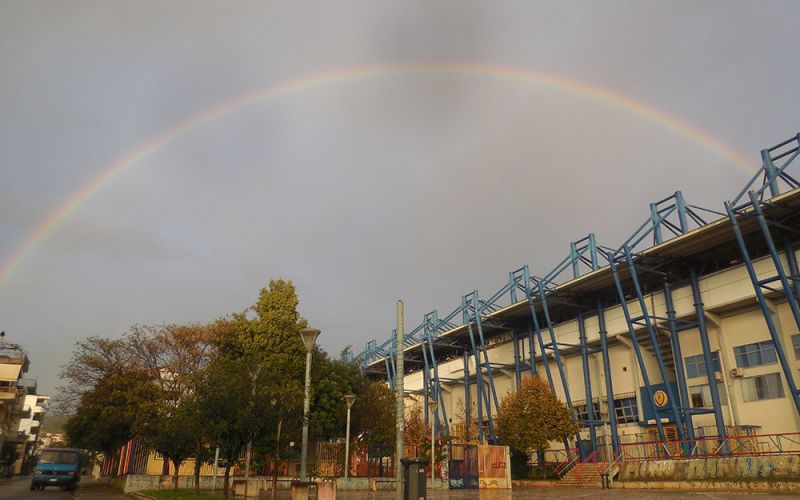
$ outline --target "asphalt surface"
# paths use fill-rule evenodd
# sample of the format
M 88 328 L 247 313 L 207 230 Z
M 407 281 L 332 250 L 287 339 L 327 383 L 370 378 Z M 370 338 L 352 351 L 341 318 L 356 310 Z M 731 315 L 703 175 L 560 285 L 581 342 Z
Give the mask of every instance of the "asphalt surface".
M 31 477 L 19 477 L 0 483 L 0 499 L 42 500 L 90 499 L 101 500 L 99 499 L 119 500 L 131 498 L 107 486 L 99 484 L 88 477 L 83 477 L 79 486 L 75 492 L 62 491 L 56 487 L 49 487 L 42 491 L 30 491 Z
M 771 500 L 800 498 L 797 494 L 734 492 L 697 492 L 656 490 L 592 489 L 536 488 L 525 489 L 519 488 L 513 491 L 505 490 L 434 490 L 428 492 L 428 498 L 436 500 L 496 500 L 579 499 L 593 500 L 610 498 L 619 499 L 645 499 L 666 500 L 683 499 L 706 500 L 743 500 L 743 495 L 754 495 Z M 62 491 L 58 488 L 48 488 L 44 491 L 30 491 L 30 477 L 24 477 L 0 482 L 0 499 L 17 499 L 22 500 L 55 499 L 120 500 L 133 498 L 118 491 L 84 477 L 75 493 Z M 341 500 L 395 500 L 395 491 L 348 491 L 338 490 L 337 497 Z M 289 500 L 289 495 L 287 490 L 279 490 L 279 500 Z

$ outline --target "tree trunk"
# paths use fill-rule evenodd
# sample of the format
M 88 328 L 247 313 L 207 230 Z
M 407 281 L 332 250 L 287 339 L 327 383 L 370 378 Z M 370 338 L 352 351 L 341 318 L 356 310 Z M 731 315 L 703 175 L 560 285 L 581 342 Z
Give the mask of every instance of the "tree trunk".
M 194 491 L 196 495 L 199 495 L 200 477 L 201 462 L 200 457 L 200 449 L 198 448 L 195 453 L 194 474 Z
M 228 498 L 229 486 L 229 481 L 232 459 L 226 460 L 226 465 L 224 474 L 223 495 L 223 499 L 225 500 Z
M 173 464 L 175 468 L 174 475 L 174 491 L 178 490 L 179 467 L 182 461 L 173 459 Z
M 546 479 L 546 473 L 547 473 L 544 460 L 545 454 L 543 450 L 537 450 L 537 459 L 540 469 L 542 473 L 542 480 Z

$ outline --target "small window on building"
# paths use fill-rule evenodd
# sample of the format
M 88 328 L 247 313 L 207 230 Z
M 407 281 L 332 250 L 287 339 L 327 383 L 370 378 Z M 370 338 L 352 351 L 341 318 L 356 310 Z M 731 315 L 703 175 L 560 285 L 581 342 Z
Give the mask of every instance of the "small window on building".
M 627 398 L 614 399 L 614 405 L 618 423 L 634 423 L 639 421 L 637 401 L 635 397 L 625 397 Z
M 734 347 L 734 352 L 736 360 L 737 366 L 743 368 L 762 365 L 772 364 L 777 362 L 777 357 L 776 352 L 771 340 Z
M 689 386 L 689 396 L 691 403 L 691 407 L 696 408 L 713 408 L 710 388 L 710 384 L 702 384 L 702 385 Z M 726 394 L 721 383 L 717 383 L 717 388 L 720 400 L 720 404 L 723 405 L 727 404 L 727 399 Z
M 793 349 L 794 349 L 795 358 L 799 360 L 800 360 L 800 334 L 796 334 L 791 337 Z
M 743 401 L 750 402 L 760 400 L 781 398 L 784 397 L 784 390 L 782 381 L 779 372 L 770 374 L 742 379 L 742 385 Z
M 685 357 L 686 375 L 689 378 L 702 376 L 706 376 L 707 372 L 704 357 L 701 353 L 700 355 L 691 356 Z M 712 358 L 715 371 L 721 371 L 721 367 L 718 352 L 712 352 Z
M 577 404 L 573 406 L 575 411 L 577 420 L 582 421 L 590 420 L 589 419 L 587 404 Z M 597 400 L 593 400 L 593 410 L 594 416 L 591 420 L 601 420 L 600 404 L 599 399 L 595 399 Z

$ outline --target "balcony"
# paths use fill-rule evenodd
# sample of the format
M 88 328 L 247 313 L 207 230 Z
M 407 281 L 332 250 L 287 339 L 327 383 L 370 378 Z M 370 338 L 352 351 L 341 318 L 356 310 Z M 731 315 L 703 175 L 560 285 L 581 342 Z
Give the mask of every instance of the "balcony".
M 0 386 L 0 400 L 14 400 L 20 395 L 20 391 L 16 387 L 12 386 Z

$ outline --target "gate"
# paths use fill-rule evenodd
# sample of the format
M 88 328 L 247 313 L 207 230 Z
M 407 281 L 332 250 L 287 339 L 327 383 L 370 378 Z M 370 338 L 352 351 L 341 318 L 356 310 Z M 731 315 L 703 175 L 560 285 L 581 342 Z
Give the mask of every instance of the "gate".
M 465 445 L 451 444 L 449 447 L 449 458 L 448 462 L 449 480 L 449 489 L 479 489 L 478 464 L 478 445 Z
M 497 488 L 504 489 L 511 488 L 508 473 L 510 464 L 508 462 L 508 449 L 506 446 L 488 445 L 480 445 L 477 447 L 478 455 L 478 472 L 480 488 Z

